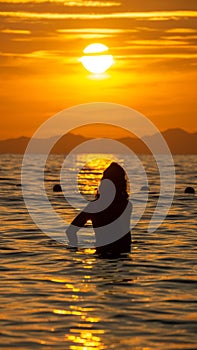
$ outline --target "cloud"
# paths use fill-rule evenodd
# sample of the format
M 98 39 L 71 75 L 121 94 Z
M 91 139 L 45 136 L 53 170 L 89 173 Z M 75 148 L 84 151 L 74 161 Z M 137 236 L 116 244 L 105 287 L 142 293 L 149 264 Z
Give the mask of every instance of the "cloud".
M 139 31 L 136 29 L 132 29 L 128 30 L 124 29 L 96 28 L 79 28 L 77 29 L 57 29 L 56 32 L 62 36 L 64 36 L 66 40 L 71 39 L 97 39 L 113 37 L 119 35 L 127 33 L 135 33 Z
M 15 58 L 20 59 L 34 61 L 41 61 L 45 62 L 45 60 L 48 60 L 56 62 L 58 61 L 64 64 L 71 65 L 78 64 L 78 57 L 63 55 L 63 53 L 57 50 L 38 50 L 28 53 L 17 53 L 5 52 L 7 53 L 0 52 L 0 58 L 15 59 Z M 13 62 L 16 64 L 16 61 Z
M 97 34 L 91 33 L 93 34 L 89 33 L 90 34 L 86 33 L 77 33 L 79 34 L 73 33 L 75 34 L 69 33 L 69 36 L 67 33 L 65 37 L 64 35 L 62 39 L 68 40 L 71 39 L 69 40 L 83 39 L 87 40 L 92 39 L 101 39 L 106 38 L 113 37 L 113 34 Z
M 150 47 L 165 46 L 169 46 L 167 47 L 173 46 L 171 47 L 177 46 L 188 45 L 188 43 L 187 41 L 177 40 L 170 40 L 169 38 L 165 38 L 165 40 L 149 40 L 151 39 L 145 40 L 134 40 L 127 42 L 134 45 L 142 46 L 142 47 L 146 46 Z M 182 37 L 181 39 L 183 39 Z
M 184 33 L 187 35 L 182 36 L 180 35 L 165 36 L 161 37 L 166 40 L 181 40 L 179 41 L 183 40 L 187 40 L 190 39 L 188 40 L 193 39 L 191 40 L 197 39 L 197 35 L 188 35 L 186 34 L 188 33 Z
M 0 30 L 1 33 L 10 34 L 16 34 L 27 35 L 31 34 L 31 31 L 27 30 L 15 29 L 4 29 Z
M 173 29 L 169 29 L 164 32 L 169 33 L 174 33 L 183 34 L 187 33 L 185 34 L 190 33 L 197 33 L 197 29 L 189 28 L 171 28 Z
M 126 31 L 129 32 L 136 32 L 139 30 L 135 29 L 127 30 L 123 29 L 105 28 L 78 28 L 76 29 L 58 29 L 57 32 L 59 33 L 68 34 L 72 33 L 71 34 L 75 33 L 80 34 L 116 34 L 125 33 Z
M 195 62 L 196 58 L 197 58 L 197 54 L 183 53 L 161 53 L 163 52 L 158 53 L 152 52 L 154 53 L 149 53 L 143 54 L 145 53 L 140 53 L 132 55 L 125 57 L 125 59 L 128 63 L 128 65 L 132 63 L 132 59 L 133 61 L 137 61 L 139 59 L 143 61 L 141 65 L 148 62 L 148 58 L 152 60 L 152 63 L 156 61 L 161 61 L 165 62 L 166 66 L 166 68 L 172 66 L 172 62 L 180 62 L 186 60 L 189 67 L 190 62 Z M 182 69 L 181 64 L 178 64 L 176 68 L 176 69 L 181 71 Z M 187 75 L 187 69 L 188 68 L 184 67 L 185 72 Z M 122 56 L 122 60 L 124 59 Z
M 16 11 L 1 11 L 0 16 L 4 17 L 8 17 L 28 19 L 63 19 L 84 20 L 107 19 L 136 19 L 140 20 L 143 19 L 155 21 L 166 20 L 176 20 L 184 18 L 197 18 L 197 11 L 174 11 L 140 12 L 131 12 L 109 13 L 102 13 L 104 14 L 94 13 L 90 14 L 86 13 L 44 13 L 46 12 L 40 13 L 36 12 Z
M 80 0 L 71 1 L 61 0 L 49 1 L 51 0 L 35 0 L 34 3 L 40 4 L 44 3 L 45 4 L 51 4 L 49 3 L 58 4 L 58 3 L 62 4 L 67 7 L 116 7 L 121 6 L 121 3 L 116 1 L 108 1 Z M 32 4 L 33 1 L 31 0 L 0 0 L 0 3 L 6 3 L 19 5 L 22 4 Z
M 0 56 L 5 57 L 18 57 L 35 58 L 52 58 L 57 57 L 58 52 L 54 51 L 40 50 L 41 51 L 36 51 L 29 53 L 6 53 L 0 52 Z
M 65 2 L 65 0 L 62 0 L 66 6 L 83 7 L 109 7 L 120 6 L 121 4 L 120 2 L 106 1 L 93 1 L 87 0 L 82 1 L 82 0 L 69 1 Z

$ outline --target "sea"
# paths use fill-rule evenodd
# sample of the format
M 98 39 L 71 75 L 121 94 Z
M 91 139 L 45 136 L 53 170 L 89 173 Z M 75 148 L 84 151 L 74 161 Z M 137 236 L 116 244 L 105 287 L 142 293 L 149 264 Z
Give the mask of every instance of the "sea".
M 139 163 L 132 162 L 129 155 L 120 154 L 108 155 L 73 155 L 69 160 L 63 178 L 66 191 L 54 192 L 54 185 L 60 184 L 60 171 L 65 158 L 60 155 L 50 155 L 45 166 L 45 191 L 53 209 L 64 222 L 70 222 L 83 207 L 85 201 L 91 200 L 94 196 L 104 169 L 114 159 L 127 169 L 128 189 L 134 210 L 131 220 L 132 247 L 130 253 L 114 257 L 105 257 L 97 256 L 93 247 L 88 245 L 94 234 L 91 224 L 78 232 L 78 237 L 84 237 L 87 247 L 74 250 L 69 248 L 65 239 L 54 238 L 44 232 L 30 215 L 26 207 L 21 177 L 22 155 L 4 154 L 0 156 L 0 256 L 1 260 L 0 291 L 0 349 L 81 350 L 127 350 L 197 349 L 197 170 L 197 155 L 177 155 L 173 157 L 176 176 L 176 184 L 171 204 L 162 223 L 156 218 L 156 227 L 154 231 L 148 230 L 150 221 L 160 196 L 161 180 L 158 167 L 152 156 L 138 156 Z M 168 191 L 172 188 L 168 185 L 163 203 L 168 206 L 170 199 Z M 44 207 L 39 208 L 39 199 L 37 205 L 40 219 L 50 213 L 42 213 Z M 194 187 L 196 194 L 184 193 L 187 186 Z M 137 173 L 140 166 L 144 171 Z M 167 167 L 166 160 L 163 166 Z

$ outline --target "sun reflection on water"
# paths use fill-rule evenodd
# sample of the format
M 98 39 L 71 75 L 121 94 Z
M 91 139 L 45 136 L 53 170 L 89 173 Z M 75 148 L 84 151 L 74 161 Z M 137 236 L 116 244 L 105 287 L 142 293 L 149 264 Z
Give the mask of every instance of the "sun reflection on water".
M 84 155 L 84 154 L 78 156 L 78 160 L 79 164 L 86 164 L 82 166 L 81 170 L 78 175 L 78 187 L 81 194 L 91 200 L 95 197 L 98 187 L 104 171 L 111 163 L 111 162 L 116 161 L 115 157 L 111 154 L 107 155 L 92 155 L 94 154 Z
M 72 317 L 75 321 L 75 326 L 74 324 L 69 328 L 69 332 L 63 336 L 68 345 L 66 349 L 73 350 L 100 350 L 107 349 L 103 342 L 102 335 L 106 334 L 102 328 L 98 326 L 101 321 L 101 317 L 96 312 L 94 305 L 85 305 L 85 299 L 87 295 L 93 295 L 95 287 L 92 278 L 92 271 L 94 270 L 96 259 L 92 254 L 92 250 L 88 249 L 83 254 L 83 258 L 80 252 L 80 260 L 82 263 L 82 273 L 80 279 L 75 283 L 66 277 L 59 276 L 51 278 L 51 281 L 56 283 L 62 285 L 64 289 L 70 292 L 72 297 L 68 307 L 55 308 L 51 311 L 59 317 Z
M 67 340 L 71 341 L 74 343 L 68 348 L 71 350 L 102 350 L 106 348 L 102 342 L 101 338 L 100 338 L 99 334 L 104 334 L 104 330 L 81 330 L 79 334 L 78 331 L 79 330 L 71 329 L 71 333 L 74 333 L 67 336 L 66 335 Z

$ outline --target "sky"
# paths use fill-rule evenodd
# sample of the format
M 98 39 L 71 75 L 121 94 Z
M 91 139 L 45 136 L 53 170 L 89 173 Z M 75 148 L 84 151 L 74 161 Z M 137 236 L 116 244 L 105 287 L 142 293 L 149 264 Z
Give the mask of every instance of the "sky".
M 197 0 L 191 0 L 147 0 L 142 1 L 120 0 L 103 1 L 83 0 L 68 1 L 64 0 L 38 0 L 34 1 L 26 0 L 0 0 L 0 72 L 1 76 L 0 97 L 0 112 L 1 120 L 0 139 L 13 138 L 23 136 L 31 136 L 44 121 L 63 109 L 87 102 L 109 102 L 122 104 L 135 109 L 147 117 L 162 131 L 171 128 L 182 128 L 189 132 L 197 132 L 197 120 L 196 116 L 197 106 L 196 100 L 197 50 Z M 93 76 L 85 70 L 80 61 L 85 47 L 92 43 L 103 43 L 109 47 L 109 52 L 113 55 L 114 63 L 105 75 L 99 78 Z M 86 132 L 82 129 L 76 132 Z

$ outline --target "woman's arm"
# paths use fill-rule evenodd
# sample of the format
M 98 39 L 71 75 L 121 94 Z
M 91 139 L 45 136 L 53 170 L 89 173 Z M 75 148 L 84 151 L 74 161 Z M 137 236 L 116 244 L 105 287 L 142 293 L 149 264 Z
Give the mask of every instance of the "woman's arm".
M 77 232 L 82 226 L 83 228 L 88 219 L 88 217 L 87 213 L 82 211 L 82 212 L 79 213 L 72 222 L 71 224 L 66 231 L 67 236 L 69 241 L 69 245 L 75 247 L 79 246 L 78 245 Z

